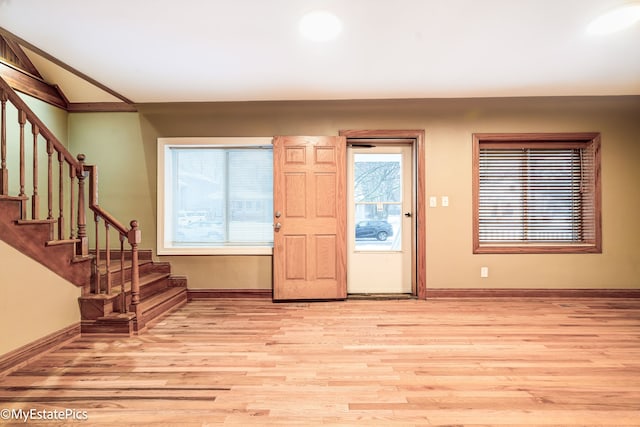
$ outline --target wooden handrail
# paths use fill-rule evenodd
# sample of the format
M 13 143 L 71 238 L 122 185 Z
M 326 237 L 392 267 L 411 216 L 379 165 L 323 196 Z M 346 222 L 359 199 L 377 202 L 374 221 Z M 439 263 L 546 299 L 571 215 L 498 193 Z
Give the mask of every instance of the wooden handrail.
M 121 234 L 127 236 L 129 229 L 120 222 L 113 216 L 105 210 L 99 205 L 98 192 L 98 169 L 97 165 L 85 165 L 83 169 L 89 173 L 89 207 L 94 213 L 102 218 Z
M 33 125 L 37 126 L 42 136 L 53 144 L 55 150 L 63 155 L 65 160 L 70 164 L 76 167 L 78 171 L 82 171 L 80 163 L 77 160 L 56 137 L 17 94 L 6 81 L 0 78 L 0 90 L 5 93 L 9 100 L 19 111 L 23 111 L 26 115 L 26 119 Z

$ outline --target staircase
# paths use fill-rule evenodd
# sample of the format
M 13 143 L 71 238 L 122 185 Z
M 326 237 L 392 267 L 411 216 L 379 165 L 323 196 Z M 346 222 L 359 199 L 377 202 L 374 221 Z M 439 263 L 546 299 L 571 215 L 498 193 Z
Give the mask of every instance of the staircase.
M 131 220 L 128 228 L 98 204 L 98 171 L 96 166 L 85 164 L 85 155 L 72 156 L 63 145 L 4 80 L 0 77 L 0 239 L 82 289 L 82 295 L 79 299 L 81 318 L 81 333 L 86 334 L 109 334 L 130 335 L 142 332 L 152 323 L 169 311 L 187 302 L 186 277 L 172 276 L 170 263 L 154 262 L 151 250 L 140 250 L 141 234 L 137 221 Z M 17 122 L 9 133 L 17 138 L 7 138 L 7 131 L 10 125 L 7 112 L 11 109 L 17 110 Z M 95 228 L 88 233 L 87 212 L 92 212 Z M 13 152 L 20 154 L 10 159 L 7 154 L 7 144 L 16 144 Z M 42 191 L 41 181 L 46 183 L 46 191 Z M 125 241 L 130 246 L 125 251 Z
M 140 285 L 139 319 L 133 312 L 127 312 L 125 308 L 131 306 L 132 300 L 131 284 L 132 264 L 129 253 L 111 250 L 110 257 L 114 259 L 121 259 L 124 254 L 124 264 L 108 270 L 105 262 L 94 266 L 102 284 L 111 281 L 111 293 L 92 293 L 80 297 L 80 307 L 82 319 L 81 328 L 83 334 L 121 334 L 130 335 L 143 330 L 151 323 L 163 315 L 187 302 L 186 277 L 172 275 L 170 263 L 163 262 L 153 262 L 151 250 L 139 250 L 138 265 Z M 102 251 L 102 258 L 106 257 L 106 251 Z M 96 259 L 95 252 L 91 255 Z

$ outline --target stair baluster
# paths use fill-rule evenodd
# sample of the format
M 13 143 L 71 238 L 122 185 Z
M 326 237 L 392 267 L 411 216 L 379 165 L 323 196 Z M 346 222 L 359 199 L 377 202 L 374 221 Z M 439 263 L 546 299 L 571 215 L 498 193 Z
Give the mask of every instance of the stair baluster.
M 35 220 L 39 219 L 39 200 L 38 177 L 38 140 L 39 130 L 38 125 L 31 123 L 33 138 L 33 150 L 32 154 L 33 158 L 33 166 L 32 170 L 33 186 L 32 203 L 31 207 L 32 211 L 31 218 Z
M 93 265 L 93 270 L 94 294 L 100 294 L 102 290 L 101 287 L 101 273 L 100 269 L 101 257 L 99 241 L 99 223 L 100 217 L 96 214 L 94 214 L 95 230 L 95 253 Z
M 20 152 L 20 160 L 19 169 L 20 173 L 19 177 L 20 181 L 19 182 L 20 188 L 19 193 L 19 197 L 25 198 L 25 144 L 24 129 L 26 121 L 26 114 L 24 110 L 18 110 L 18 120 L 20 128 L 19 136 Z M 26 204 L 22 203 L 21 219 L 26 219 Z
M 69 190 L 70 198 L 70 208 L 69 212 L 70 212 L 69 216 L 70 220 L 70 235 L 69 239 L 74 241 L 76 230 L 74 216 L 75 209 L 76 205 L 75 200 L 75 187 L 76 169 L 73 164 L 69 164 L 69 170 L 70 192 Z
M 124 243 L 126 236 L 120 232 L 119 236 L 120 244 L 120 282 L 121 288 L 119 309 L 121 313 L 127 313 L 128 309 L 126 303 L 125 275 L 125 258 Z
M 6 161 L 7 154 L 6 151 L 6 134 L 7 130 L 6 115 L 6 102 L 8 98 L 6 91 L 2 90 L 0 94 L 1 113 L 0 152 L 0 195 L 9 195 L 8 186 L 8 173 Z
M 58 151 L 58 180 L 59 178 L 58 187 L 58 232 L 57 237 L 59 241 L 64 239 L 64 177 L 64 157 L 62 153 Z
M 112 281 L 111 276 L 111 260 L 110 237 L 110 225 L 106 220 L 104 224 L 105 228 L 105 249 L 106 247 L 105 262 L 106 275 L 105 292 L 107 294 L 111 294 Z
M 50 140 L 47 140 L 47 220 L 53 220 L 53 158 L 52 160 L 53 152 L 53 145 Z M 53 232 L 53 227 L 52 230 L 52 234 L 50 238 L 52 240 L 54 239 Z

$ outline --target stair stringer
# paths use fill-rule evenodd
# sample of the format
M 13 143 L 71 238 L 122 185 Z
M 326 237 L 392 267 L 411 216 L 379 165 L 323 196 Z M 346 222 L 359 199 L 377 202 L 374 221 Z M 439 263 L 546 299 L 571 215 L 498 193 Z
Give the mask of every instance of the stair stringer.
M 54 245 L 46 245 L 51 239 L 52 224 L 46 221 L 20 221 L 21 204 L 26 200 L 16 197 L 1 197 L 0 202 L 0 238 L 9 245 L 43 265 L 61 277 L 80 287 L 88 286 L 91 278 L 91 257 L 79 258 L 75 256 L 75 241 L 71 240 L 62 242 L 58 242 Z

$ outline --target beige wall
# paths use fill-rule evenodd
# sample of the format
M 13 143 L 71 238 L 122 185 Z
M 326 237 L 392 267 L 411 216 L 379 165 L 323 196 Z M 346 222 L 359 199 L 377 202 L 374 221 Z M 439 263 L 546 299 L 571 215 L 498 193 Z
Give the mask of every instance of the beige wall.
M 80 321 L 80 313 L 77 299 L 80 295 L 80 289 L 31 259 L 23 255 L 0 239 L 0 336 L 0 356 L 49 334 L 56 332 Z M 67 112 L 22 94 L 23 99 L 65 146 L 68 140 Z M 17 111 L 7 103 L 7 118 L 9 126 L 7 132 L 7 167 L 10 173 L 10 190 L 17 194 L 19 186 L 19 129 L 17 125 Z M 27 124 L 25 131 L 27 158 L 30 158 L 32 143 L 31 126 Z M 40 163 L 46 166 L 46 149 L 40 148 Z M 31 174 L 27 173 L 26 186 L 27 192 L 32 190 Z
M 52 333 L 59 331 L 80 321 L 78 299 L 81 289 L 58 276 L 50 270 L 0 240 L 0 269 L 2 276 L 0 291 L 0 335 L 0 355 L 4 354 Z
M 155 249 L 156 159 L 156 141 L 157 137 L 212 136 L 335 135 L 342 129 L 424 129 L 426 133 L 426 196 L 449 196 L 450 207 L 427 208 L 427 288 L 640 288 L 640 251 L 636 250 L 634 239 L 640 237 L 640 226 L 634 213 L 640 209 L 640 141 L 640 97 L 595 97 L 591 98 L 532 98 L 290 102 L 266 102 L 140 105 L 140 113 L 70 114 L 70 144 L 73 150 L 86 152 L 89 162 L 98 162 L 101 173 L 101 204 L 122 219 L 139 218 L 143 231 L 143 247 Z M 472 255 L 471 168 L 471 135 L 475 132 L 602 132 L 603 254 L 561 255 Z M 172 262 L 174 273 L 188 275 L 190 288 L 271 288 L 271 257 L 201 256 L 161 257 Z M 480 266 L 489 266 L 490 278 L 479 277 Z

